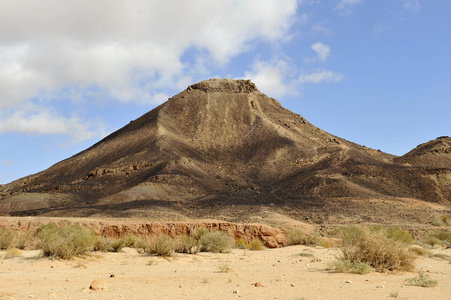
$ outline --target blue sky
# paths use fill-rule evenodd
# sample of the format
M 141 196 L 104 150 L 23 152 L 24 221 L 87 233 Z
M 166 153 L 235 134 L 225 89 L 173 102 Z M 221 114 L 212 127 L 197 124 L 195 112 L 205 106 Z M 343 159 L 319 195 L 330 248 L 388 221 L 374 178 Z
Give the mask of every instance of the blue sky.
M 86 148 L 150 110 L 193 83 L 213 77 L 245 78 L 254 81 L 262 92 L 280 101 L 283 106 L 303 116 L 313 124 L 335 135 L 363 145 L 401 156 L 422 143 L 443 135 L 451 135 L 450 111 L 451 107 L 451 0 L 264 0 L 225 0 L 221 1 L 191 0 L 154 1 L 84 0 L 75 1 L 43 0 L 0 0 L 0 185 L 39 171 Z

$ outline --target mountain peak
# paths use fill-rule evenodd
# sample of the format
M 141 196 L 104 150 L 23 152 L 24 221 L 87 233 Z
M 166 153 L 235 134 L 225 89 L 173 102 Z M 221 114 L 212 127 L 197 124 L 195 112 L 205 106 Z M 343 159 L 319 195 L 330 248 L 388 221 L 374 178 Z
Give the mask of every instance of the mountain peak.
M 189 86 L 187 90 L 200 90 L 206 92 L 217 92 L 238 93 L 246 93 L 257 92 L 259 91 L 254 83 L 249 80 L 241 80 L 229 79 L 215 78 L 199 82 L 190 86 Z

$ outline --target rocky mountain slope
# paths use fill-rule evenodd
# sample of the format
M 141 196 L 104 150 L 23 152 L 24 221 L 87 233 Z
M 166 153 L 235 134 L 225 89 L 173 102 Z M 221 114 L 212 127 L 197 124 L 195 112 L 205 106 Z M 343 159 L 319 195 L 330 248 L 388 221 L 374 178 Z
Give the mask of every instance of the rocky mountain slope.
M 244 218 L 264 207 L 272 210 L 295 215 L 306 213 L 352 214 L 352 207 L 360 206 L 363 211 L 375 205 L 374 215 L 388 215 L 377 204 L 386 201 L 396 202 L 420 200 L 449 207 L 451 200 L 451 138 L 443 137 L 420 146 L 403 156 L 398 157 L 358 145 L 327 133 L 311 124 L 301 116 L 285 109 L 275 100 L 261 93 L 253 83 L 247 80 L 212 79 L 192 85 L 166 102 L 79 154 L 58 163 L 46 170 L 0 187 L 0 213 L 13 215 L 122 216 L 148 216 L 177 219 L 187 217 L 215 217 L 229 219 Z

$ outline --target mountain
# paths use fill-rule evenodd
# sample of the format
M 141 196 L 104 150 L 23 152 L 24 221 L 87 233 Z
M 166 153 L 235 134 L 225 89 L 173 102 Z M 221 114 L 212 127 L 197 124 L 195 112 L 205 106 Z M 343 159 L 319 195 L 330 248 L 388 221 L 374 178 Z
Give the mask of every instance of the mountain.
M 443 137 L 420 146 L 402 157 L 398 157 L 359 145 L 332 135 L 316 127 L 299 115 L 284 108 L 275 100 L 261 93 L 250 80 L 211 79 L 192 85 L 163 104 L 130 123 L 89 148 L 36 174 L 18 180 L 0 187 L 0 213 L 14 215 L 90 216 L 148 216 L 165 218 L 208 217 L 239 219 L 270 210 L 297 217 L 315 218 L 321 222 L 320 214 L 352 216 L 357 210 L 369 220 L 391 215 L 384 210 L 390 210 L 394 204 L 412 208 L 411 201 L 439 204 L 449 209 L 451 198 L 451 139 Z M 410 217 L 418 214 L 416 210 L 409 213 Z

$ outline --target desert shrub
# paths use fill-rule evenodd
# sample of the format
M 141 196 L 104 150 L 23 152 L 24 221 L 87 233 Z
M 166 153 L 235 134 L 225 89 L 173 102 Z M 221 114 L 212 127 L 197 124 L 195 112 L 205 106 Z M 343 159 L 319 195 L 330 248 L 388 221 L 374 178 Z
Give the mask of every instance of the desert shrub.
M 138 242 L 139 242 L 139 238 L 137 236 L 129 234 L 125 234 L 121 239 L 123 242 L 125 247 L 135 248 Z
M 409 251 L 410 251 L 415 254 L 421 256 L 428 256 L 432 254 L 431 250 L 425 248 L 420 246 L 415 246 L 417 245 L 409 247 Z
M 201 246 L 199 241 L 193 237 L 191 236 L 186 235 L 182 235 L 179 239 L 176 244 L 175 251 L 179 253 L 196 254 L 199 252 Z
M 201 236 L 200 241 L 201 247 L 203 251 L 207 251 L 217 253 L 223 253 L 229 251 L 233 247 L 234 243 L 233 238 L 225 232 L 216 230 L 211 232 L 210 232 Z
M 67 221 L 63 221 L 59 226 L 54 223 L 45 224 L 40 226 L 36 231 L 39 243 L 39 248 L 42 249 L 44 256 L 56 257 L 64 259 L 70 259 L 75 256 L 84 254 L 89 251 L 93 250 L 95 244 L 97 240 L 95 233 L 87 230 L 77 223 L 73 224 Z
M 442 216 L 441 220 L 443 223 L 443 224 L 448 226 L 451 225 L 451 219 L 447 216 Z
M 147 246 L 148 247 L 144 250 L 147 252 L 158 256 L 167 257 L 171 256 L 175 249 L 175 246 L 174 239 L 169 236 L 165 234 L 158 236 L 151 241 Z
M 386 229 L 386 233 L 389 238 L 402 242 L 408 245 L 414 244 L 414 239 L 411 234 L 404 230 L 398 227 L 390 227 Z
M 123 249 L 122 248 L 126 246 L 126 241 L 122 238 L 118 239 L 115 239 L 108 241 L 107 247 L 107 251 L 110 252 L 119 252 Z
M 12 258 L 15 257 L 20 256 L 22 255 L 22 251 L 20 249 L 14 248 L 8 248 L 5 253 L 4 259 Z
M 442 230 L 442 231 L 435 232 L 430 234 L 429 237 L 430 238 L 435 238 L 443 242 L 451 243 L 451 232 L 445 231 Z
M 431 279 L 429 275 L 426 274 L 422 271 L 420 271 L 417 277 L 405 279 L 410 284 L 415 286 L 426 287 L 434 287 L 438 285 L 438 281 L 436 280 Z
M 341 260 L 353 263 L 366 263 L 378 271 L 389 270 L 412 270 L 414 267 L 413 263 L 415 256 L 413 253 L 409 252 L 407 247 L 403 242 L 390 238 L 383 231 L 371 231 L 366 228 L 360 228 L 353 226 L 341 228 L 338 232 L 342 242 L 338 248 L 340 253 L 338 257 Z
M 431 224 L 434 226 L 443 226 L 444 224 L 441 218 L 436 216 L 432 218 Z
M 356 274 L 366 274 L 371 272 L 372 270 L 371 266 L 366 263 L 362 262 L 352 262 L 348 260 L 338 260 L 334 262 L 333 261 L 333 266 L 336 271 L 345 273 L 346 272 L 350 272 Z
M 254 240 L 253 238 L 249 244 L 248 249 L 255 251 L 260 251 L 265 249 L 265 247 L 260 239 L 258 239 L 254 238 Z
M 222 273 L 232 273 L 233 271 L 233 269 L 228 264 L 224 263 L 225 264 L 221 264 L 219 267 L 219 271 Z
M 30 242 L 31 238 L 29 234 L 20 234 L 17 238 L 15 245 L 15 247 L 22 250 L 25 249 Z
M 14 237 L 15 237 L 15 232 L 9 228 L 3 227 L 1 228 L 0 229 L 0 250 L 5 250 L 9 248 L 12 245 Z
M 426 245 L 429 245 L 433 247 L 439 245 L 441 245 L 441 240 L 435 237 L 432 237 L 430 236 L 424 241 Z
M 190 234 L 194 239 L 199 240 L 205 235 L 209 233 L 210 232 L 207 228 L 203 227 L 201 227 L 194 229 L 190 230 Z
M 290 228 L 286 230 L 287 244 L 288 245 L 317 245 L 319 244 L 321 239 L 317 236 L 309 235 L 304 234 L 301 230 Z
M 247 244 L 244 239 L 240 238 L 239 238 L 235 240 L 235 247 L 239 249 L 247 249 Z

